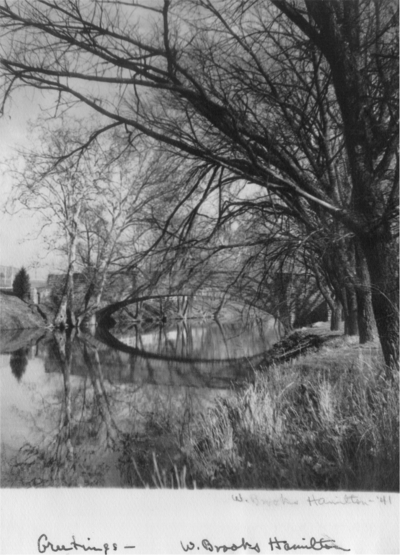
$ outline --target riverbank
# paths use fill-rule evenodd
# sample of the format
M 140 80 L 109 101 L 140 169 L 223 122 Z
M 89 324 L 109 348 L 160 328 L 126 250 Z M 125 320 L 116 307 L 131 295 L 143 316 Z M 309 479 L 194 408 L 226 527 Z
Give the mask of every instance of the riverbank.
M 176 419 L 172 408 L 149 415 L 147 426 L 151 434 L 125 434 L 121 445 L 120 470 L 124 487 L 163 487 L 267 489 L 281 489 L 399 491 L 399 404 L 398 385 L 384 381 L 383 362 L 377 342 L 359 348 L 356 339 L 319 329 L 297 331 L 297 341 L 292 337 L 292 350 L 309 335 L 320 337 L 319 345 L 310 346 L 308 353 L 284 362 L 270 361 L 254 370 L 255 381 L 229 397 L 221 397 L 207 413 L 188 416 L 190 427 Z
M 241 358 L 237 369 L 230 361 L 228 368 L 181 364 L 175 360 L 154 362 L 131 353 L 112 349 L 97 339 L 82 333 L 68 339 L 60 332 L 38 342 L 42 329 L 30 330 L 23 342 L 18 332 L 2 332 L 9 347 L 2 349 L 11 355 L 3 358 L 2 387 L 11 415 L 3 429 L 6 449 L 2 449 L 2 487 L 78 487 L 161 487 L 261 489 L 360 490 L 399 491 L 399 414 L 398 381 L 387 383 L 378 342 L 359 347 L 358 339 L 331 332 L 322 326 L 299 330 L 278 343 L 263 357 Z M 31 420 L 40 424 L 34 433 L 23 423 Z M 20 441 L 14 444 L 15 431 L 24 430 Z M 37 405 L 26 411 L 37 391 Z M 40 432 L 51 428 L 51 434 Z
M 0 330 L 15 330 L 39 328 L 46 326 L 46 322 L 36 305 L 25 302 L 13 295 L 0 292 Z

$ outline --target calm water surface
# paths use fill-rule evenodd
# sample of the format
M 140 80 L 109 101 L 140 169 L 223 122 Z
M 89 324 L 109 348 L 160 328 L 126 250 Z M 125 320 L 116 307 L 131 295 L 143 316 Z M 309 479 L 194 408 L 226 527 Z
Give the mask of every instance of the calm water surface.
M 117 441 L 126 434 L 148 433 L 149 416 L 153 419 L 168 417 L 189 426 L 193 415 L 207 411 L 215 398 L 232 394 L 232 390 L 253 379 L 253 367 L 280 336 L 278 327 L 272 317 L 247 323 L 185 322 L 145 329 L 135 327 L 111 334 L 101 329 L 94 334 L 80 332 L 69 339 L 61 334 L 44 334 L 39 330 L 2 331 L 0 344 L 1 392 L 1 486 L 5 487 L 58 485 L 85 486 L 122 486 Z

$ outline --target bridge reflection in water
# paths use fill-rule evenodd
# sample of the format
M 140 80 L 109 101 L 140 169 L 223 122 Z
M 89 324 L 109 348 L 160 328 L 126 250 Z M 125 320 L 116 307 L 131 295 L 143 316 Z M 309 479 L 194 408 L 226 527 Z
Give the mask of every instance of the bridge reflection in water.
M 232 395 L 232 387 L 238 387 L 252 379 L 254 366 L 279 337 L 279 330 L 272 318 L 250 322 L 246 325 L 235 323 L 220 324 L 215 321 L 188 324 L 183 322 L 149 329 L 132 328 L 112 335 L 107 330 L 97 330 L 96 334 L 81 333 L 69 338 L 61 334 L 22 333 L 8 332 L 2 334 L 1 345 L 1 423 L 2 461 L 1 477 L 3 486 L 53 486 L 100 485 L 117 487 L 123 485 L 118 462 L 122 442 L 126 434 L 150 433 L 148 428 L 149 416 L 164 423 L 169 419 L 179 423 L 190 434 L 190 426 L 200 412 L 204 413 L 216 397 Z
M 249 322 L 245 325 L 241 323 L 220 323 L 216 321 L 187 323 L 181 322 L 166 326 L 159 326 L 144 330 L 135 326 L 123 333 L 113 332 L 112 334 L 107 330 L 98 330 L 96 337 L 117 351 L 129 355 L 130 364 L 132 371 L 129 379 L 139 383 L 182 385 L 202 387 L 227 387 L 239 384 L 253 375 L 252 366 L 259 362 L 264 354 L 280 337 L 280 329 L 273 318 Z

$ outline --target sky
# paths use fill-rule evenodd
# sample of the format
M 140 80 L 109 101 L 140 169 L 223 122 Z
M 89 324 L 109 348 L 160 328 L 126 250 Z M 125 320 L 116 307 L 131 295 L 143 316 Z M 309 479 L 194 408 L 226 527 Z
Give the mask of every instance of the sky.
M 22 212 L 10 214 L 5 209 L 12 187 L 11 179 L 6 170 L 7 161 L 16 156 L 18 147 L 34 147 L 30 142 L 28 127 L 29 122 L 34 123 L 43 109 L 48 109 L 57 98 L 56 94 L 48 91 L 41 91 L 25 87 L 13 91 L 11 100 L 6 104 L 6 112 L 0 119 L 0 264 L 19 268 L 23 265 L 29 272 L 31 279 L 46 279 L 48 273 L 55 273 L 63 271 L 65 260 L 49 251 L 40 234 L 41 229 L 39 215 L 32 212 Z M 79 107 L 79 115 L 84 117 L 92 113 L 90 108 Z M 141 26 L 148 24 L 147 15 L 138 19 Z
M 48 95 L 44 96 L 42 92 L 27 88 L 18 90 L 13 96 L 13 100 L 4 116 L 0 118 L 0 264 L 17 268 L 24 266 L 28 271 L 31 280 L 46 280 L 49 273 L 60 273 L 64 270 L 65 258 L 50 251 L 41 235 L 41 224 L 40 215 L 26 211 L 10 214 L 5 211 L 6 204 L 12 190 L 12 181 L 6 170 L 7 161 L 18 155 L 17 149 L 22 147 L 31 148 L 28 123 L 33 123 L 40 114 L 43 108 L 49 108 L 51 101 Z M 83 117 L 91 113 L 89 108 L 80 107 L 80 113 Z M 245 190 L 249 193 L 249 189 Z
M 7 162 L 17 155 L 16 148 L 21 147 L 31 147 L 28 129 L 28 121 L 34 122 L 43 109 L 49 108 L 57 98 L 56 93 L 47 91 L 41 91 L 26 87 L 14 90 L 6 106 L 6 112 L 0 119 L 0 264 L 19 268 L 23 265 L 29 272 L 31 279 L 45 279 L 50 272 L 62 272 L 63 260 L 49 252 L 43 240 L 40 236 L 40 222 L 38 214 L 23 212 L 11 214 L 4 210 L 11 191 L 12 186 L 11 179 L 6 170 Z M 150 12 L 142 12 L 140 7 L 133 12 L 127 8 L 127 15 L 134 13 L 142 32 L 154 18 Z M 83 117 L 89 115 L 90 108 L 85 109 L 81 107 L 78 114 Z M 160 0 L 150 0 L 150 4 L 157 5 Z
M 13 96 L 12 103 L 8 104 L 6 112 L 0 119 L 0 264 L 19 268 L 23 266 L 28 270 L 31 279 L 45 280 L 48 274 L 62 271 L 63 260 L 54 254 L 49 252 L 40 236 L 40 220 L 37 214 L 30 212 L 20 212 L 12 215 L 5 212 L 5 205 L 12 189 L 11 179 L 7 174 L 7 161 L 16 156 L 18 147 L 30 147 L 29 141 L 28 122 L 34 122 L 43 108 L 48 106 L 49 98 L 44 97 L 42 92 L 27 88 L 18 90 Z
M 45 279 L 50 272 L 61 272 L 63 261 L 52 253 L 48 253 L 44 243 L 38 236 L 40 232 L 40 223 L 37 215 L 24 213 L 12 215 L 5 213 L 4 208 L 11 189 L 11 182 L 5 170 L 5 166 L 9 158 L 16 155 L 16 148 L 33 146 L 29 144 L 28 121 L 34 122 L 43 109 L 49 108 L 52 104 L 52 100 L 56 100 L 56 95 L 47 91 L 39 91 L 32 88 L 21 88 L 13 91 L 11 102 L 9 101 L 6 107 L 6 112 L 0 119 L 0 264 L 18 267 L 24 266 L 29 272 L 31 279 Z M 91 113 L 90 108 L 79 107 L 79 115 L 83 117 Z M 147 16 L 138 20 L 142 27 L 146 22 Z M 141 14 L 140 9 L 135 14 Z M 157 0 L 152 0 L 155 5 Z

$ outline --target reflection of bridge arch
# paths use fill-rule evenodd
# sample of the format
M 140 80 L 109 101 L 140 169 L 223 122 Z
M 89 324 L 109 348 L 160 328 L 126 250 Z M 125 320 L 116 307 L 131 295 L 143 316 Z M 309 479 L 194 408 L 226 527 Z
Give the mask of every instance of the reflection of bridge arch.
M 139 356 L 146 359 L 160 360 L 169 362 L 200 363 L 214 365 L 217 363 L 225 364 L 230 363 L 250 363 L 253 361 L 261 360 L 265 353 L 261 352 L 254 355 L 235 358 L 217 359 L 206 358 L 173 356 L 164 354 L 153 353 L 139 348 L 130 346 L 122 342 L 118 339 L 106 328 L 98 328 L 96 331 L 96 338 L 110 347 L 114 348 L 122 352 Z

